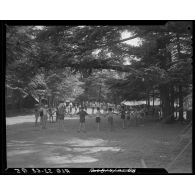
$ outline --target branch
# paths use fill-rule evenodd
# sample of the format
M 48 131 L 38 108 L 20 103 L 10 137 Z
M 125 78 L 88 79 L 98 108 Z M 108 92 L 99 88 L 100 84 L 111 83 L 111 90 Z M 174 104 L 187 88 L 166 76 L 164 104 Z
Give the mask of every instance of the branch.
M 136 35 L 131 37 L 130 37 L 116 41 L 111 42 L 109 43 L 105 43 L 101 45 L 100 45 L 97 47 L 92 47 L 85 50 L 88 51 L 89 51 L 103 48 L 108 46 L 112 46 L 112 45 L 124 42 L 129 40 L 134 39 L 140 36 Z
M 106 59 L 108 60 L 91 60 L 87 62 L 86 61 L 79 63 L 72 63 L 62 64 L 63 67 L 72 67 L 76 69 L 110 69 L 123 72 L 127 72 L 132 73 L 137 75 L 135 76 L 142 76 L 142 73 L 139 71 L 133 68 L 132 68 L 130 64 L 129 65 L 125 65 L 113 63 L 110 59 Z

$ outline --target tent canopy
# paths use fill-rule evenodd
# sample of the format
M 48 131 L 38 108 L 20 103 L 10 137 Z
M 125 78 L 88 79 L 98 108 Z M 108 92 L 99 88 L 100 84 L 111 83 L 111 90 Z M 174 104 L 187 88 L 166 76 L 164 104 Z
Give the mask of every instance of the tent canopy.
M 126 101 L 120 102 L 123 104 L 129 106 L 133 106 L 146 104 L 146 101 L 142 101 L 144 100 L 140 101 Z M 160 103 L 159 99 L 155 99 L 154 104 L 155 105 L 160 105 Z M 153 105 L 153 101 L 150 101 L 150 105 Z
M 146 104 L 146 102 L 144 101 L 124 101 L 122 102 L 121 103 L 128 106 L 133 106 Z

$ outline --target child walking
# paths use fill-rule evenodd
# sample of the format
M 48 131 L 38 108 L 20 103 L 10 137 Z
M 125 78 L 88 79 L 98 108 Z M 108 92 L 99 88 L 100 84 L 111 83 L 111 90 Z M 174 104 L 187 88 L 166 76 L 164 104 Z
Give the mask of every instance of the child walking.
M 81 110 L 76 114 L 79 115 L 80 119 L 80 124 L 78 132 L 81 132 L 83 128 L 83 132 L 86 132 L 85 121 L 85 116 L 89 114 L 85 111 L 84 110 L 83 106 L 82 108 L 81 106 Z

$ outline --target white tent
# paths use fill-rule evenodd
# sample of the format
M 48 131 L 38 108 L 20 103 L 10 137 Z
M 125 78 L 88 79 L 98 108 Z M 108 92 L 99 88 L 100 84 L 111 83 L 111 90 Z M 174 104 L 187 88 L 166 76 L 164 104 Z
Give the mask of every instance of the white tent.
M 128 106 L 132 106 L 139 105 L 146 104 L 146 101 L 125 101 L 121 102 L 121 103 Z
M 146 101 L 142 101 L 144 100 L 140 101 L 124 101 L 120 103 L 127 105 L 128 106 L 133 106 L 146 104 Z M 160 105 L 160 101 L 161 100 L 157 99 L 154 101 L 154 105 Z M 153 105 L 153 101 L 150 101 L 150 105 Z

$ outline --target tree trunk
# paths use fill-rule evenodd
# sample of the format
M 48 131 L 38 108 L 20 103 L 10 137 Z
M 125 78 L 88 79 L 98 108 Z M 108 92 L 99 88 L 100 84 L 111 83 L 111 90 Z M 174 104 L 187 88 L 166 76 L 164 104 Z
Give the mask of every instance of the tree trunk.
M 160 96 L 160 116 L 158 117 L 162 118 L 162 100 Z
M 183 96 L 182 85 L 179 85 L 179 121 L 183 121 L 184 120 L 183 115 Z
M 23 110 L 22 109 L 22 98 L 19 98 L 18 107 L 19 111 Z
M 153 109 L 154 107 L 154 103 L 155 99 L 154 88 L 153 89 Z
M 183 119 L 183 95 L 182 86 L 180 83 L 179 88 L 179 121 L 183 121 L 184 117 Z M 177 47 L 178 55 L 178 59 L 179 61 L 181 56 L 181 52 L 180 41 L 179 43 L 180 39 L 179 41 L 179 36 L 177 33 Z
M 176 98 L 176 120 L 178 120 L 179 112 L 179 105 L 178 92 L 178 87 L 176 85 L 175 92 L 177 93 Z
M 100 104 L 101 96 L 101 86 L 100 84 L 99 93 L 99 102 Z
M 149 106 L 150 106 L 150 99 L 149 90 L 147 90 L 146 93 L 146 105 Z
M 171 121 L 171 109 L 170 105 L 169 92 L 169 86 L 166 84 L 162 84 L 160 87 L 160 95 L 162 102 L 162 119 L 164 120 L 161 120 L 165 123 L 167 123 Z
M 174 121 L 175 117 L 174 119 L 174 113 L 175 109 L 174 104 L 175 97 L 174 92 L 174 87 L 171 83 L 170 90 L 170 105 L 171 117 L 171 121 Z
M 171 114 L 170 97 L 170 86 L 168 82 L 160 84 L 159 88 L 160 90 L 160 97 L 162 101 L 162 122 L 167 123 L 171 121 Z M 172 60 L 170 51 L 168 51 L 167 47 L 170 42 L 170 38 L 167 37 L 163 42 L 162 45 L 162 49 L 164 50 L 161 61 L 161 65 L 160 68 L 164 69 L 166 72 L 170 67 L 170 63 L 172 63 Z
M 41 105 L 41 96 L 39 95 L 38 94 L 39 98 L 39 105 Z

